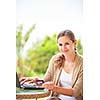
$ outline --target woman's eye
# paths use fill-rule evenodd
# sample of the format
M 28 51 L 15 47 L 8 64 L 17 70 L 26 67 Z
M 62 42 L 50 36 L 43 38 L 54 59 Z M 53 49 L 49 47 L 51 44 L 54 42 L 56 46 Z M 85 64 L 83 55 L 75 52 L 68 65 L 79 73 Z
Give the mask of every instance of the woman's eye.
M 62 44 L 59 44 L 59 46 L 62 46 Z

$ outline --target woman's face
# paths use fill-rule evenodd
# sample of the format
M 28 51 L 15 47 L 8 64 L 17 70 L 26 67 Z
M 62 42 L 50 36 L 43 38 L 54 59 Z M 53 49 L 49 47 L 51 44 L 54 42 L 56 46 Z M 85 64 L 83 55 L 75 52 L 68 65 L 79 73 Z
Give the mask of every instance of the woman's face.
M 65 54 L 63 55 L 68 55 L 75 52 L 74 47 L 75 49 L 76 41 L 74 42 L 71 40 L 70 39 L 68 36 L 63 36 L 59 38 L 58 41 L 58 47 L 61 53 Z

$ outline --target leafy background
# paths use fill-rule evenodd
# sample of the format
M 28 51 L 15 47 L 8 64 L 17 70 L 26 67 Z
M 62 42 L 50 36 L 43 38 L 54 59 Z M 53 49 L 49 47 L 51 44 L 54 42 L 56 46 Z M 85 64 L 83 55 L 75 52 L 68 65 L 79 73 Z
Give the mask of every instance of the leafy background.
M 37 40 L 34 44 L 33 42 L 32 47 L 27 50 L 27 56 L 24 58 L 23 59 L 22 52 L 29 38 L 31 33 L 35 30 L 36 25 L 34 23 L 29 29 L 24 36 L 23 38 L 22 34 L 23 36 L 23 26 L 21 25 L 17 26 L 16 35 L 16 55 L 17 57 L 16 70 L 20 77 L 21 76 L 36 76 L 43 77 L 43 76 L 45 73 L 48 66 L 49 61 L 51 57 L 55 54 L 59 52 L 58 49 L 56 41 L 56 33 L 55 33 L 51 36 L 48 35 L 43 38 L 42 40 Z M 77 46 L 77 50 L 79 54 L 83 55 L 83 48 L 81 43 L 81 39 L 78 39 Z

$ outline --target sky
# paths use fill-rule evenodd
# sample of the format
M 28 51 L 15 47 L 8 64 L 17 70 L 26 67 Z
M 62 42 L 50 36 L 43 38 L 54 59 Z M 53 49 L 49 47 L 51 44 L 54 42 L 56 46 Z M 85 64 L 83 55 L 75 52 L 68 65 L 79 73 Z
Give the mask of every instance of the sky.
M 72 30 L 75 34 L 76 38 L 82 38 L 82 34 L 83 16 L 83 0 L 16 0 L 16 26 L 20 25 L 21 23 L 23 26 L 23 35 L 25 35 L 26 31 L 34 24 L 36 24 L 36 28 L 35 29 L 32 33 L 24 49 L 23 53 L 24 55 L 28 48 L 32 46 L 32 42 L 33 43 L 37 40 L 42 39 L 46 35 L 50 35 L 50 36 L 55 33 L 57 34 L 61 31 L 67 29 L 68 29 Z

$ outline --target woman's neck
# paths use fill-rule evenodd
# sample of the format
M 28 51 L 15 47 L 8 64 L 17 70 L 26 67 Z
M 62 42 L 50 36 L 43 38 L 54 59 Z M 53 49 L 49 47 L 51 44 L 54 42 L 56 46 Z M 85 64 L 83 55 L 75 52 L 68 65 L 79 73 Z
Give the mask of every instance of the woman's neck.
M 74 52 L 73 54 L 67 55 L 65 55 L 65 61 L 72 62 L 74 62 L 76 57 L 76 54 Z

